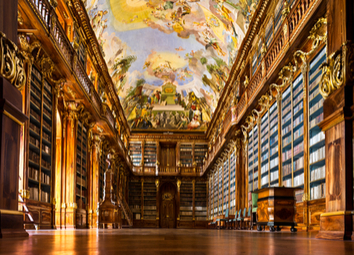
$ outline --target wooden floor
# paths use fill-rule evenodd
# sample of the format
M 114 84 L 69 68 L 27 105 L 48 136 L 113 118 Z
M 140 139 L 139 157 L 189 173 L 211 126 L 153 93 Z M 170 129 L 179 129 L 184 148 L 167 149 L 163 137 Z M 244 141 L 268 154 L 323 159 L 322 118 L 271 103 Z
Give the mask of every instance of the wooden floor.
M 282 254 L 288 255 L 293 254 L 332 254 L 354 254 L 354 242 L 348 241 L 331 241 L 315 239 L 315 232 L 309 233 L 301 232 L 294 234 L 287 232 L 275 233 L 251 231 L 215 230 L 192 230 L 170 229 L 124 229 L 120 230 L 51 230 L 29 231 L 29 238 L 0 239 L 0 254 L 105 254 L 166 254 L 170 255 L 175 254 L 191 254 L 195 255 L 202 254 Z

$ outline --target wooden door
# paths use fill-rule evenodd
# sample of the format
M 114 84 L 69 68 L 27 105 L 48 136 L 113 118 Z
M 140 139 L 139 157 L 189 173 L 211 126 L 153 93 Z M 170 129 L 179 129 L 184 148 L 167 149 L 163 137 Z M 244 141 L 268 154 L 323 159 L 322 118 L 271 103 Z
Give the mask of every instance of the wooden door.
M 175 199 L 176 191 L 176 187 L 171 183 L 166 183 L 161 186 L 160 208 L 160 227 L 163 228 L 175 228 L 176 226 L 176 203 Z
M 175 211 L 174 200 L 163 200 L 162 203 L 162 211 L 161 228 L 174 228 L 175 216 Z

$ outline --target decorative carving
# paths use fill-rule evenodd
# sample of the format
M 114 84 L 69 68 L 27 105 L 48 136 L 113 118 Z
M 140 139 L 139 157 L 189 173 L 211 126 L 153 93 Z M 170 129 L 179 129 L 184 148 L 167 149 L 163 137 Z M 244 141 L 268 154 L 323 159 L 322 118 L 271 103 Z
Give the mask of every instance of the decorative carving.
M 18 19 L 18 24 L 22 26 L 24 23 L 24 21 L 20 12 L 19 11 L 18 9 L 18 16 L 17 21 Z
M 20 52 L 16 44 L 9 40 L 6 35 L 0 32 L 0 76 L 2 76 L 6 79 L 18 89 L 22 91 L 22 89 L 26 83 L 26 75 L 24 67 L 24 56 Z

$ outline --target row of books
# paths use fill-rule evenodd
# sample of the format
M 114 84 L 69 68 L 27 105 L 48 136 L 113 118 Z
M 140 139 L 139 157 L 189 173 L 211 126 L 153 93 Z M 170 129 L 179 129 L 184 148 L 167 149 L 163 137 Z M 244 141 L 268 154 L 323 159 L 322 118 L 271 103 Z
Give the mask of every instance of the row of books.
M 279 162 L 278 157 L 275 158 L 270 161 L 270 168 L 272 168 L 278 165 Z
M 31 116 L 37 120 L 39 123 L 40 121 L 40 115 L 37 113 L 31 108 L 30 111 Z
M 41 183 L 45 183 L 44 184 L 50 185 L 50 176 L 46 174 L 43 172 L 41 172 Z
M 39 181 L 39 170 L 32 167 L 30 167 L 28 168 L 29 172 L 29 178 L 30 178 L 34 180 Z
M 86 180 L 85 179 L 78 176 L 77 177 L 77 182 L 76 180 L 77 184 L 78 184 L 84 187 L 86 187 Z
M 285 161 L 291 158 L 292 156 L 292 152 L 290 149 L 282 153 L 282 160 Z
M 40 103 L 35 97 L 31 97 L 31 103 L 32 103 L 36 106 L 37 106 L 39 110 L 41 108 L 41 104 Z
M 318 125 L 323 119 L 323 112 L 320 114 L 315 118 L 311 120 L 309 124 L 310 128 L 314 128 L 313 127 Z
M 310 115 L 314 113 L 316 111 L 323 106 L 323 105 L 324 100 L 322 96 L 321 99 L 315 104 L 311 107 L 309 113 L 310 111 Z
M 292 187 L 292 182 L 291 177 L 290 179 L 284 180 L 283 181 L 283 186 L 286 187 Z
M 289 119 L 290 121 L 291 115 L 292 117 L 291 113 L 291 112 L 283 118 L 282 122 L 283 126 Z
M 320 132 L 311 138 L 310 139 L 310 146 L 311 146 L 325 139 L 325 135 L 322 131 Z
M 87 195 L 87 191 L 85 190 L 80 191 L 82 190 L 78 187 L 76 187 L 76 194 L 80 195 L 78 196 L 82 196 L 86 197 Z
M 291 124 L 288 125 L 284 128 L 282 130 L 282 134 L 283 136 L 291 131 Z
M 31 136 L 30 135 L 30 139 L 29 139 L 31 144 L 37 147 L 41 146 L 40 145 L 40 141 L 37 139 Z
M 35 163 L 39 164 L 40 158 L 39 154 L 36 153 L 30 150 L 29 151 L 29 159 Z
M 293 125 L 294 128 L 299 125 L 299 124 L 303 122 L 304 118 L 303 120 L 303 114 L 302 114 L 294 120 Z
M 283 123 L 284 123 L 288 120 L 290 119 L 291 114 L 292 113 L 288 114 L 291 109 L 291 104 L 289 104 L 282 112 L 283 116 L 287 116 L 283 119 Z
M 294 187 L 296 187 L 304 184 L 304 173 L 301 173 L 301 174 L 294 177 Z
M 310 164 L 314 163 L 315 162 L 319 161 L 325 158 L 325 148 L 324 146 L 319 149 L 315 151 L 310 154 Z
M 51 163 L 46 161 L 42 159 L 41 164 L 42 162 L 42 167 L 44 167 L 48 169 L 50 169 L 51 165 Z
M 30 129 L 35 133 L 38 135 L 40 135 L 40 128 L 36 126 L 36 125 L 31 122 L 29 124 Z
M 296 97 L 297 98 L 293 100 L 293 105 L 295 105 L 300 101 L 303 99 L 303 91 Z
M 266 173 L 264 172 L 268 172 L 269 168 L 269 166 L 270 165 L 266 164 L 265 165 L 261 167 L 261 174 Z
M 271 151 L 270 155 L 273 156 L 277 151 L 278 153 L 278 146 L 276 146 L 272 148 Z
M 297 105 L 293 110 L 293 115 L 294 115 L 298 112 L 303 109 L 303 101 Z
M 323 166 L 318 168 L 317 168 L 311 171 L 311 181 L 315 181 L 317 180 L 324 179 L 325 177 L 325 166 Z
M 299 87 L 295 88 L 294 92 L 293 90 L 293 95 L 296 97 L 300 91 L 301 90 L 304 88 L 301 86 L 297 86 Z
M 317 199 L 324 198 L 326 195 L 326 183 L 322 183 L 319 185 L 315 186 L 311 188 L 310 189 L 310 193 L 311 199 Z
M 44 87 L 50 92 L 52 92 L 52 88 L 50 84 L 45 80 L 44 81 Z
M 295 140 L 301 136 L 303 135 L 304 130 L 304 126 L 302 126 L 302 127 L 295 131 L 294 134 L 294 140 Z
M 42 77 L 40 72 L 35 68 L 32 68 L 32 74 L 34 74 L 37 79 L 41 80 Z
M 268 175 L 267 175 L 261 178 L 261 184 L 262 186 L 268 183 Z
M 45 94 L 44 98 L 43 96 L 44 102 L 46 105 L 50 110 L 52 109 L 52 105 L 50 99 L 51 101 L 51 96 L 45 89 L 44 91 L 44 96 Z
M 282 167 L 283 171 L 283 176 L 287 176 L 287 175 L 291 174 L 292 170 L 291 166 L 291 162 L 290 164 L 283 165 L 283 169 Z
M 293 162 L 293 166 L 294 172 L 304 167 L 304 161 L 303 157 L 302 157 L 298 159 Z
M 304 148 L 304 143 L 300 143 L 293 148 L 294 153 L 294 157 L 295 156 L 300 153 L 303 152 Z
M 51 112 L 50 112 L 45 108 L 43 108 L 43 111 L 50 120 L 52 119 L 52 117 Z
M 309 101 L 310 101 L 314 98 L 319 94 L 319 87 L 318 87 L 314 90 L 313 91 L 309 96 Z
M 45 121 L 43 122 L 43 126 L 47 128 L 49 130 L 51 130 L 51 125 Z
M 270 172 L 270 180 L 271 182 L 276 180 L 279 179 L 279 172 L 277 171 L 273 171 L 275 172 Z
M 51 151 L 50 147 L 42 143 L 42 149 L 45 153 L 50 154 L 51 152 Z

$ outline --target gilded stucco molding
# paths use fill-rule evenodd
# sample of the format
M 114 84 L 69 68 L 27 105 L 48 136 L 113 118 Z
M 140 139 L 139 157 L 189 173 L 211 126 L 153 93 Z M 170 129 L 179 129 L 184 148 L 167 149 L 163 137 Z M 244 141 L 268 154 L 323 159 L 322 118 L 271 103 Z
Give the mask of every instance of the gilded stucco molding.
M 26 83 L 26 74 L 24 66 L 24 57 L 18 48 L 15 43 L 8 39 L 4 33 L 0 32 L 0 75 L 6 79 L 12 84 L 19 90 L 22 90 Z

